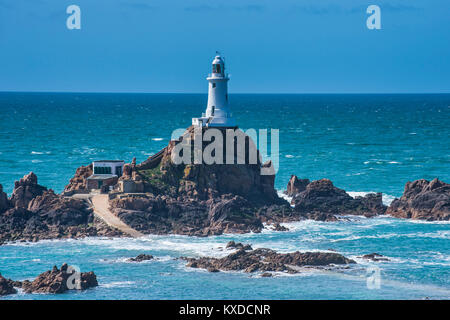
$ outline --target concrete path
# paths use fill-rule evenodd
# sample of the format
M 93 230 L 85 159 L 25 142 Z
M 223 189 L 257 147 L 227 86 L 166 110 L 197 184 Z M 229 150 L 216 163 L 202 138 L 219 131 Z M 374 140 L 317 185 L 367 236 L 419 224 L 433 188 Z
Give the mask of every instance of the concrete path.
M 143 234 L 127 225 L 109 210 L 109 206 L 108 195 L 102 194 L 98 194 L 92 196 L 91 200 L 93 205 L 94 213 L 97 217 L 101 218 L 104 222 L 110 226 L 115 228 L 133 237 L 139 237 L 143 236 Z

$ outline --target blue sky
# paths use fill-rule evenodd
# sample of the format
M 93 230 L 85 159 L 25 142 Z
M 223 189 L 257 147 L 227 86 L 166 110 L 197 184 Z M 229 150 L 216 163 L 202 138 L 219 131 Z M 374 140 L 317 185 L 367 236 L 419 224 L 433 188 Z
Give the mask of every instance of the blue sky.
M 230 93 L 305 93 L 450 92 L 450 0 L 361 1 L 357 0 L 279 0 L 275 1 L 231 0 L 224 1 L 186 0 L 0 0 L 0 91 L 144 92 L 207 92 L 205 76 L 210 70 L 210 64 L 216 50 L 222 51 L 226 58 L 228 70 L 231 74 Z M 66 7 L 72 4 L 80 5 L 82 14 L 82 30 L 68 30 L 66 26 Z M 371 3 L 381 6 L 381 30 L 368 30 L 366 26 L 366 9 Z

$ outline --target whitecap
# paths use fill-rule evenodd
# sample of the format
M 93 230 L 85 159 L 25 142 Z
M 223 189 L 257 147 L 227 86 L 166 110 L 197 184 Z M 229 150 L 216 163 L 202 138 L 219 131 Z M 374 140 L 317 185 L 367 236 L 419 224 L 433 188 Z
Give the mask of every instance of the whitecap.
M 113 282 L 102 284 L 100 284 L 100 287 L 108 288 L 125 287 L 131 287 L 131 286 L 136 283 L 132 281 L 115 281 L 117 282 Z
M 161 141 L 165 139 L 162 138 L 152 138 L 153 141 Z
M 289 154 L 285 155 L 286 158 L 294 158 L 294 156 Z

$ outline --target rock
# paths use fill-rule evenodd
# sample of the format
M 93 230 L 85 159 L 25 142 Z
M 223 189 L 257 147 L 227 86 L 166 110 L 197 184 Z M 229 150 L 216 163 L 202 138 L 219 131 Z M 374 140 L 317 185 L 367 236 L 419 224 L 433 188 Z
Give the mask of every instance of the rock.
M 9 201 L 6 193 L 4 192 L 3 191 L 3 187 L 0 183 L 0 214 L 4 212 L 11 207 L 11 205 Z
M 376 253 L 372 253 L 370 254 L 366 254 L 359 258 L 362 258 L 367 259 L 375 262 L 382 261 L 389 261 L 389 259 L 384 257 L 380 254 Z
M 19 208 L 27 208 L 30 201 L 37 196 L 41 195 L 48 188 L 38 185 L 37 177 L 32 171 L 28 175 L 26 175 L 20 180 L 15 182 L 14 190 L 10 199 L 12 206 Z
M 154 258 L 152 255 L 144 254 L 140 254 L 134 258 L 129 258 L 128 261 L 133 262 L 139 262 L 151 260 Z
M 299 193 L 305 191 L 307 186 L 310 182 L 310 180 L 308 179 L 300 179 L 295 175 L 291 175 L 291 177 L 288 183 L 286 192 L 284 193 L 290 196 L 294 196 Z
M 28 207 L 28 210 L 38 215 L 48 224 L 60 226 L 76 226 L 91 223 L 93 218 L 92 211 L 85 201 L 78 199 L 61 197 L 53 192 L 53 190 L 49 190 L 31 200 Z
M 13 283 L 11 280 L 4 278 L 0 273 L 0 296 L 8 295 L 17 293 L 17 290 L 13 287 Z
M 227 249 L 249 250 L 253 250 L 251 246 L 252 245 L 247 244 L 245 245 L 241 243 L 236 243 L 233 241 L 229 241 L 226 246 Z
M 69 268 L 67 264 L 63 264 L 60 269 L 55 266 L 52 269 L 41 274 L 33 281 L 25 281 L 22 283 L 22 287 L 26 293 L 49 293 L 58 294 L 63 293 L 69 290 L 85 290 L 89 288 L 98 286 L 96 275 L 92 272 L 82 273 L 78 274 L 78 280 L 74 270 Z
M 375 195 L 371 194 L 361 197 L 353 198 L 343 190 L 335 187 L 331 181 L 327 179 L 323 179 L 314 181 L 307 185 L 306 189 L 294 196 L 292 202 L 295 206 L 294 210 L 301 213 L 312 215 L 319 215 L 316 220 L 328 220 L 329 216 L 334 214 L 345 215 L 364 215 L 369 217 L 380 214 L 384 214 L 386 208 L 382 203 L 381 192 Z
M 403 195 L 400 199 L 395 199 L 388 208 L 386 213 L 399 218 L 403 218 L 432 221 L 450 221 L 450 185 L 437 179 L 430 181 L 423 179 L 406 183 Z
M 64 192 L 69 192 L 81 190 L 87 190 L 87 188 L 86 179 L 93 174 L 93 169 L 92 162 L 91 164 L 77 168 L 74 177 L 70 179 L 69 184 L 65 186 Z
M 283 231 L 288 231 L 290 230 L 286 227 L 282 226 L 278 223 L 276 223 L 275 225 L 274 223 L 273 229 L 274 231 L 278 231 L 285 232 Z
M 220 272 L 221 271 L 217 269 L 212 267 L 210 267 L 206 269 L 208 270 L 206 271 L 214 273 Z
M 55 194 L 52 189 L 48 190 L 44 187 L 37 185 L 37 177 L 30 175 L 17 183 L 13 200 L 17 205 L 8 209 L 0 215 L 0 244 L 9 241 L 31 241 L 35 242 L 44 239 L 67 238 L 79 238 L 87 236 L 119 236 L 123 234 L 119 231 L 111 228 L 100 220 L 95 218 L 91 209 L 86 201 L 79 199 L 70 198 Z M 26 207 L 23 206 L 27 203 Z
M 342 264 L 352 264 L 356 262 L 337 253 L 321 252 L 297 252 L 282 254 L 269 249 L 261 248 L 252 250 L 247 251 L 243 249 L 234 252 L 225 257 L 221 258 L 202 257 L 200 258 L 181 258 L 188 262 L 186 266 L 196 268 L 202 268 L 207 270 L 214 269 L 225 271 L 243 271 L 249 273 L 260 271 L 261 272 L 279 272 L 298 273 L 297 267 L 308 266 L 326 266 Z
M 262 272 L 261 277 L 270 277 L 274 276 L 270 273 L 266 272 L 264 273 L 263 274 Z

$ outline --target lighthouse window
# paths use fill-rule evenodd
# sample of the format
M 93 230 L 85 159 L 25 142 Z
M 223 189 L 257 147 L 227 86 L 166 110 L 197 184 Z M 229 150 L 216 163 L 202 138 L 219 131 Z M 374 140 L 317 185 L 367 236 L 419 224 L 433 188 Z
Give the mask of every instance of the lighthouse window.
M 213 73 L 221 73 L 221 68 L 220 64 L 213 64 Z
M 212 88 L 215 88 L 216 87 L 216 83 L 212 83 Z
M 214 116 L 215 108 L 215 106 L 212 106 L 212 116 Z

